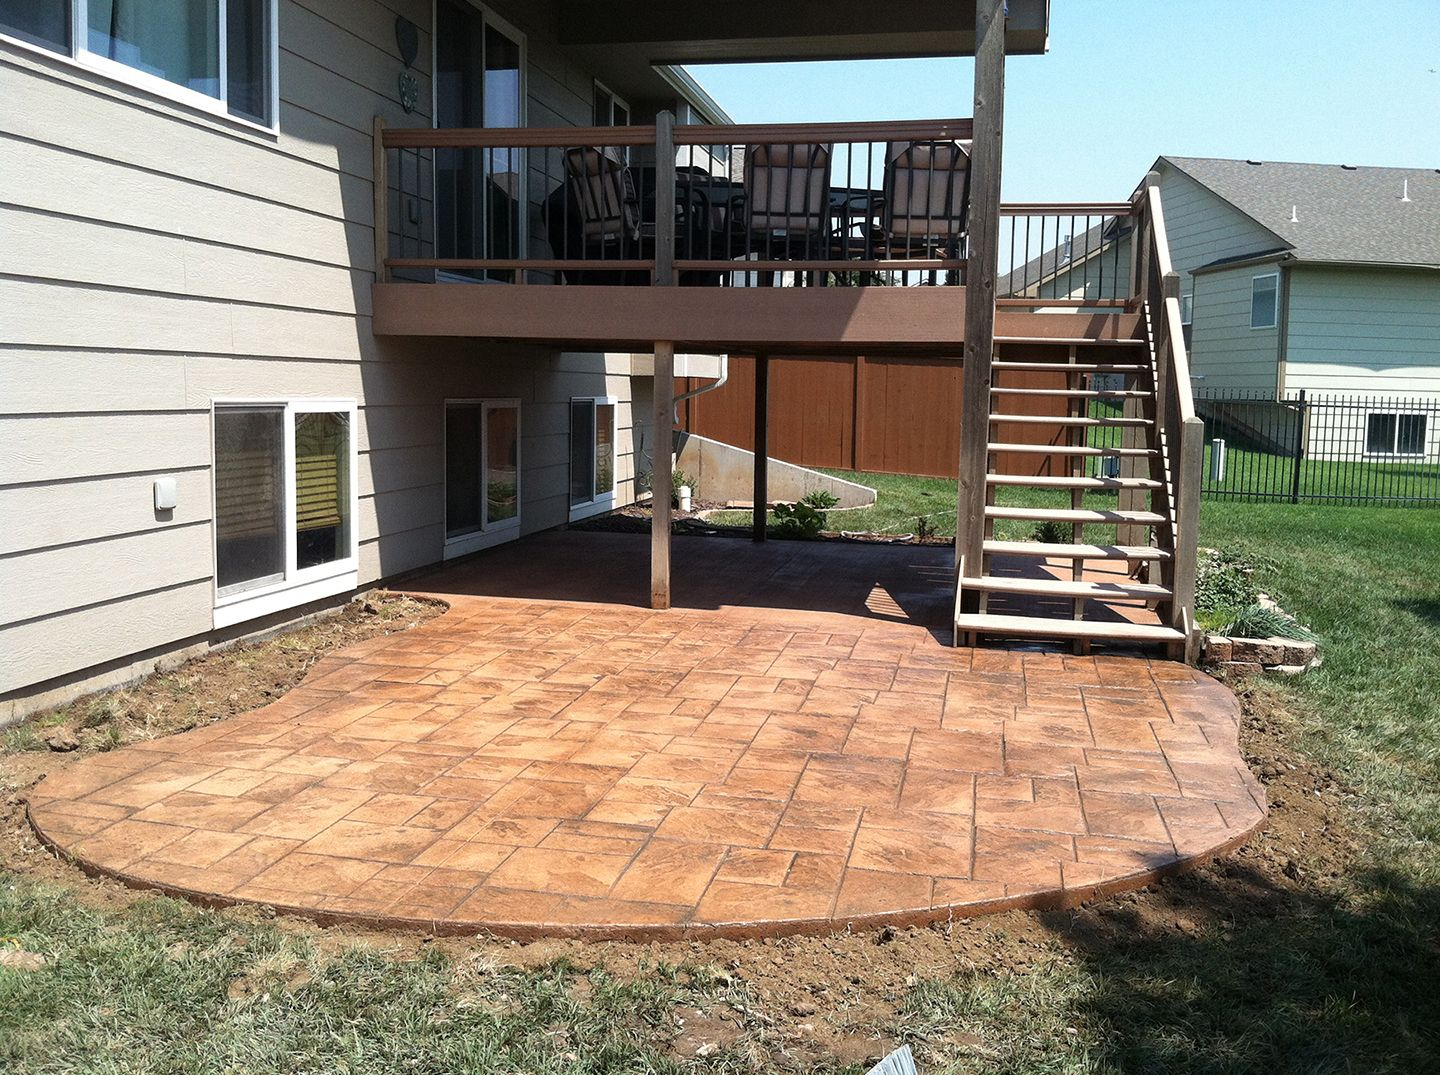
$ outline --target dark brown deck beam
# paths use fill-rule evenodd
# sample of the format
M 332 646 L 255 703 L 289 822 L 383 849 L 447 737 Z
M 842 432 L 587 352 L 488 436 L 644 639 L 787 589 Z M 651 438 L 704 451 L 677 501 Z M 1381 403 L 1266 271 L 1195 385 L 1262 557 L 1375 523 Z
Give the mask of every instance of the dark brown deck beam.
M 374 286 L 374 330 L 377 335 L 460 337 L 517 341 L 588 350 L 652 351 L 655 340 L 672 340 L 678 350 L 763 349 L 772 354 L 932 354 L 959 358 L 965 335 L 965 289 L 957 287 L 867 288 L 714 288 L 435 284 L 396 282 Z M 1004 338 L 1116 340 L 1134 338 L 1135 314 L 1041 314 L 1009 310 L 998 313 L 995 335 Z

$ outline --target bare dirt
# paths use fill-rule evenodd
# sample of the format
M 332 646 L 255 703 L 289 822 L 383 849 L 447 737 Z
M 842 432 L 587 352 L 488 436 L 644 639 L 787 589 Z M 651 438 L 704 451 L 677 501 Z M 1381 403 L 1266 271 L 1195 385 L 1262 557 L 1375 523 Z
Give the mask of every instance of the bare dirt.
M 39 845 L 24 816 L 25 792 L 50 773 L 59 772 L 80 759 L 124 745 L 179 733 L 273 703 L 300 682 L 315 662 L 334 650 L 376 636 L 406 630 L 444 612 L 444 604 L 378 590 L 355 600 L 336 613 L 260 641 L 239 644 L 192 659 L 171 671 L 156 673 L 131 686 L 86 697 L 37 714 L 5 732 L 5 747 L 0 752 L 0 869 L 74 883 L 78 898 L 98 905 L 122 905 L 136 896 L 116 883 L 89 879 Z
M 789 1067 L 831 1062 L 866 1064 L 895 1046 L 887 1034 L 903 1022 L 904 997 L 916 982 L 983 967 L 987 974 L 1022 974 L 1067 951 L 1092 950 L 1142 934 L 1152 938 L 1222 935 L 1236 919 L 1255 913 L 1281 915 L 1327 881 L 1340 876 L 1359 851 L 1358 836 L 1343 823 L 1352 796 L 1333 773 L 1315 765 L 1295 750 L 1292 718 L 1271 703 L 1268 694 L 1239 682 L 1234 685 L 1245 706 L 1242 746 L 1249 764 L 1266 786 L 1272 809 L 1267 827 L 1237 852 L 1180 876 L 1062 913 L 1011 912 L 928 927 L 770 940 L 638 944 L 543 940 L 525 944 L 493 938 L 434 938 L 341 926 L 323 927 L 253 907 L 222 911 L 240 921 L 267 920 L 332 954 L 354 944 L 383 950 L 396 959 L 414 958 L 429 947 L 441 947 L 462 965 L 473 961 L 531 969 L 563 958 L 580 974 L 602 972 L 627 980 L 650 975 L 659 964 L 680 968 L 681 980 L 703 979 L 704 994 L 724 1000 L 674 1012 L 670 1050 L 675 1059 L 709 1055 L 718 1050 L 758 1050 Z M 284 693 L 326 652 L 379 632 L 403 629 L 436 614 L 436 608 L 408 598 L 387 596 L 279 638 L 207 656 L 126 690 L 45 714 L 31 722 L 38 736 L 65 729 L 81 742 L 73 752 L 0 753 L 0 869 L 66 884 L 85 905 L 120 910 L 142 895 L 111 881 L 89 878 L 40 847 L 24 818 L 25 791 L 43 776 L 107 745 L 171 733 L 260 706 Z M 939 1049 L 965 1048 L 965 1042 L 934 1042 Z

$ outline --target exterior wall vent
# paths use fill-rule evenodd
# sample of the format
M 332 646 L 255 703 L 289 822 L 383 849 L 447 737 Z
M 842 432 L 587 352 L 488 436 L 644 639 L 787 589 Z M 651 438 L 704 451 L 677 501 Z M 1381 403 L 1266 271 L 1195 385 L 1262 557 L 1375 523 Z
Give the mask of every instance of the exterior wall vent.
M 1354 171 L 1357 170 L 1357 166 L 1350 164 L 1342 164 L 1341 166 L 1342 170 Z
M 1259 166 L 1263 164 L 1261 160 L 1247 159 L 1246 162 L 1249 165 L 1255 166 Z

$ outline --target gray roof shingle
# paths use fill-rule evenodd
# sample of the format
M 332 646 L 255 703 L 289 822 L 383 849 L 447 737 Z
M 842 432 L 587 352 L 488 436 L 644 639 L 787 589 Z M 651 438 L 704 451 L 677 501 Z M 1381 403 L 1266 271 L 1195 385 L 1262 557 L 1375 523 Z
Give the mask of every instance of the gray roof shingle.
M 1440 169 L 1412 169 L 1290 163 L 1165 156 L 1159 159 L 1189 176 L 1281 238 L 1303 260 L 1440 267 Z M 1401 200 L 1408 184 L 1408 202 Z

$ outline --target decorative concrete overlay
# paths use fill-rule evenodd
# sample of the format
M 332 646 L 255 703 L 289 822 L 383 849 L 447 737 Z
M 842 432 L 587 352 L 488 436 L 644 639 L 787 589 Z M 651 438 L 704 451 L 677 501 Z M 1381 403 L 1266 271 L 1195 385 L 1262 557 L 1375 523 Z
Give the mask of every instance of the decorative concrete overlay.
M 479 595 L 489 572 L 526 554 L 508 551 L 423 580 L 452 609 L 421 628 L 356 644 L 319 662 L 302 684 L 268 707 L 181 735 L 91 757 L 44 781 L 31 793 L 30 819 L 42 838 L 89 870 L 209 903 L 255 901 L 318 918 L 449 932 L 644 938 L 771 934 L 929 921 L 1011 907 L 1059 906 L 1128 887 L 1236 846 L 1264 821 L 1264 795 L 1237 751 L 1238 703 L 1224 687 L 1188 666 L 1133 657 L 954 648 L 898 611 L 903 594 L 872 615 L 737 606 L 656 613 L 629 606 Z M 531 544 L 529 555 L 555 564 L 585 540 L 590 571 L 603 571 L 607 550 L 634 550 L 631 536 L 590 534 Z M 764 554 L 795 578 L 796 551 L 755 553 L 731 540 L 706 574 L 750 571 Z M 863 579 L 860 554 L 833 562 Z M 813 551 L 808 565 L 851 553 Z M 677 556 L 707 547 L 677 540 Z M 765 597 L 783 596 L 778 574 Z

